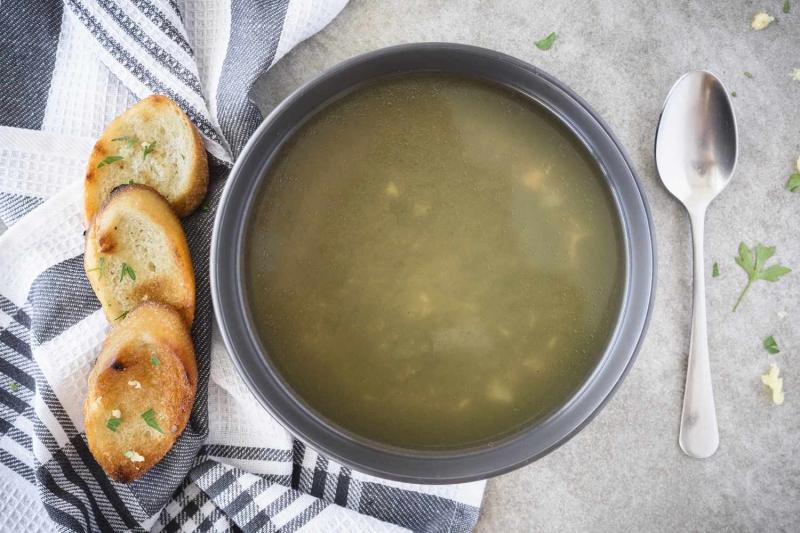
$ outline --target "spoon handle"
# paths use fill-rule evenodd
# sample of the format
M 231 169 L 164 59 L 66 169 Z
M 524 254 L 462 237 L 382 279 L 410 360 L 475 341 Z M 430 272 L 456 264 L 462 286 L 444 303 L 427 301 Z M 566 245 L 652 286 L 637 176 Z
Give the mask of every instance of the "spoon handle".
M 686 383 L 679 438 L 680 447 L 688 455 L 695 458 L 707 458 L 714 454 L 719 444 L 719 436 L 712 387 L 708 348 L 705 297 L 705 274 L 703 246 L 705 208 L 693 212 L 689 211 L 692 229 L 694 256 L 694 274 L 693 319 L 689 352 Z

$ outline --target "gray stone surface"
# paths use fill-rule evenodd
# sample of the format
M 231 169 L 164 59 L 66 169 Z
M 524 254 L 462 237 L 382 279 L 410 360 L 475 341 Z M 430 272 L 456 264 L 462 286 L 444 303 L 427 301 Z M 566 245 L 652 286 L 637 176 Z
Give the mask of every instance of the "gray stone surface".
M 788 71 L 800 65 L 800 1 L 788 16 L 780 13 L 783 0 L 729 2 L 725 0 L 690 1 L 584 2 L 503 0 L 353 1 L 330 26 L 286 56 L 258 85 L 253 97 L 267 111 L 303 81 L 353 55 L 394 44 L 418 41 L 452 41 L 492 48 L 531 62 L 566 82 L 598 110 L 619 136 L 636 164 L 652 207 L 658 240 L 659 266 L 657 301 L 646 343 L 623 387 L 598 418 L 569 443 L 536 464 L 490 481 L 477 531 L 800 531 L 800 192 L 792 195 L 783 188 L 800 152 L 800 83 L 789 80 Z M 706 461 L 684 457 L 677 444 L 691 312 L 691 258 L 689 226 L 683 209 L 659 183 L 653 161 L 653 137 L 662 103 L 673 82 L 686 70 L 704 68 L 716 73 L 737 97 L 734 102 L 740 130 L 741 154 L 733 183 L 708 209 L 706 232 L 709 339 L 721 437 L 719 453 Z M 747 278 L 733 261 L 739 242 L 777 245 L 776 261 L 799 270 L 775 284 L 760 282 L 753 287 L 737 314 L 731 310 Z M 758 377 L 777 361 L 785 377 L 786 403 L 773 406 Z M 755 32 L 748 26 L 754 14 L 763 9 L 777 18 L 766 30 Z M 558 37 L 550 52 L 539 51 L 532 43 L 556 30 Z M 761 342 L 773 333 L 782 353 L 769 356 Z M 719 262 L 721 277 L 710 278 L 712 262 Z

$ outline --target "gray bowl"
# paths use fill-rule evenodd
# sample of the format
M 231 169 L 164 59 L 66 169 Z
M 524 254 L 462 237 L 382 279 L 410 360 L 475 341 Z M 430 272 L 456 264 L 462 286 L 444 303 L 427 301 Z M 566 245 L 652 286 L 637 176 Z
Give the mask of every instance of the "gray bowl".
M 268 116 L 247 143 L 229 177 L 218 208 L 211 245 L 211 286 L 215 312 L 225 343 L 236 368 L 258 401 L 292 434 L 325 455 L 352 468 L 384 478 L 417 483 L 452 483 L 483 479 L 504 473 L 540 458 L 567 441 L 597 415 L 623 381 L 641 346 L 654 302 L 656 273 L 654 230 L 649 208 L 634 167 L 610 128 L 586 102 L 555 78 L 524 62 L 500 53 L 475 47 L 443 43 L 423 43 L 398 46 L 371 52 L 341 63 L 297 89 Z M 299 125 L 321 107 L 359 85 L 376 78 L 418 71 L 441 71 L 480 78 L 508 86 L 541 103 L 571 129 L 597 161 L 616 200 L 624 235 L 626 265 L 623 301 L 616 326 L 600 362 L 582 387 L 547 419 L 495 444 L 449 451 L 423 452 L 389 447 L 354 435 L 322 418 L 287 386 L 259 341 L 248 310 L 243 287 L 242 245 L 252 200 L 273 155 Z

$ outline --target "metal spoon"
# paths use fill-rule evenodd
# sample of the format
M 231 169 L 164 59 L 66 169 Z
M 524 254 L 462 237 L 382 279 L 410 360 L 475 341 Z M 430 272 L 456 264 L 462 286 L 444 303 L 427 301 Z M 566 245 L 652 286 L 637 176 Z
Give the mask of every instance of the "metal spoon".
M 705 298 L 705 269 L 703 255 L 704 218 L 707 206 L 730 182 L 736 166 L 738 147 L 738 133 L 731 101 L 723 84 L 712 74 L 706 71 L 693 71 L 686 74 L 675 83 L 666 99 L 656 134 L 656 163 L 661 180 L 669 191 L 685 205 L 691 219 L 694 255 L 694 288 L 693 319 L 684 399 L 679 440 L 682 450 L 691 457 L 706 458 L 714 454 L 720 443 L 713 396 L 708 349 Z

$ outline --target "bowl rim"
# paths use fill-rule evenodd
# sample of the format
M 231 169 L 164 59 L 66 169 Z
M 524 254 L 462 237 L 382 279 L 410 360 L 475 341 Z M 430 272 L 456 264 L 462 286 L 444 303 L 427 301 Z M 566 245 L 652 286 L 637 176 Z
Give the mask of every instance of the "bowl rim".
M 564 84 L 530 64 L 499 52 L 467 45 L 447 43 L 413 43 L 380 49 L 351 58 L 329 69 L 300 86 L 271 111 L 246 144 L 229 175 L 220 198 L 211 239 L 210 278 L 213 307 L 224 342 L 234 366 L 259 403 L 294 436 L 321 453 L 356 470 L 399 481 L 437 484 L 472 481 L 499 475 L 535 461 L 568 441 L 600 412 L 624 380 L 641 348 L 654 305 L 657 267 L 654 225 L 648 202 L 632 162 L 611 129 L 586 102 Z M 477 76 L 518 90 L 538 101 L 570 128 L 594 158 L 606 176 L 619 215 L 626 257 L 625 291 L 616 325 L 603 356 L 584 384 L 550 418 L 522 430 L 496 446 L 434 452 L 394 448 L 355 436 L 323 419 L 286 385 L 266 354 L 251 326 L 241 276 L 241 245 L 254 192 L 263 179 L 252 167 L 266 168 L 284 141 L 310 116 L 347 91 L 326 91 L 324 86 L 338 83 L 350 90 L 373 79 L 413 71 L 454 71 L 451 67 L 394 69 L 369 77 L 370 67 L 380 71 L 381 65 L 391 61 L 433 63 L 444 58 L 454 62 L 483 62 L 488 71 Z M 529 83 L 544 84 L 537 89 L 499 80 L 498 69 L 512 69 Z M 315 103 L 315 92 L 328 97 L 316 101 L 315 107 L 302 113 L 298 121 L 287 117 L 303 98 Z M 559 108 L 539 94 L 545 90 L 570 109 Z M 360 69 L 362 74 L 350 81 L 347 76 Z M 594 144 L 586 136 L 592 134 Z M 576 411 L 576 402 L 583 405 Z

